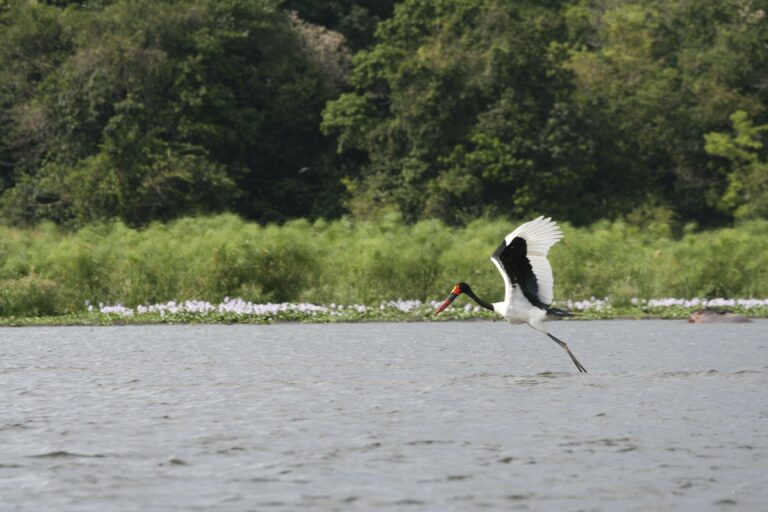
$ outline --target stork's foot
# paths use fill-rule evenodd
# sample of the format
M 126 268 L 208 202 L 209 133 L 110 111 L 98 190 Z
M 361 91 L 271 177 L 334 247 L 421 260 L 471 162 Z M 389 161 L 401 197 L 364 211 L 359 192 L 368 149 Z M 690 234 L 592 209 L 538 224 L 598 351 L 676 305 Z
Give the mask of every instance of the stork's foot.
M 567 344 L 561 340 L 560 340 L 551 334 L 547 333 L 548 336 L 561 346 L 568 354 L 577 368 L 581 373 L 588 373 L 587 371 L 576 358 L 570 350 Z

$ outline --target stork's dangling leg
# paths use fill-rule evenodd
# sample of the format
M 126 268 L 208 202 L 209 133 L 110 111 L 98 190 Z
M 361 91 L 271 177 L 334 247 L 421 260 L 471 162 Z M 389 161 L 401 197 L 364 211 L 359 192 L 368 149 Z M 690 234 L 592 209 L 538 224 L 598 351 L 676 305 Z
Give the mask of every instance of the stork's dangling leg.
M 587 373 L 587 371 L 576 358 L 570 350 L 567 344 L 553 335 L 547 332 L 546 334 L 553 340 L 561 346 L 568 354 L 580 372 Z

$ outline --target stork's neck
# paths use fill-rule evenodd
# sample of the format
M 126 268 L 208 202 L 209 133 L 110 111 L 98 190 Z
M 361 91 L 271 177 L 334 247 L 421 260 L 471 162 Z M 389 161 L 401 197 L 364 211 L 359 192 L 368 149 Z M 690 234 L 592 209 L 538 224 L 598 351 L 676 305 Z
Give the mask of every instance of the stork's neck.
M 495 311 L 492 304 L 478 297 L 468 285 L 465 293 L 476 302 L 480 306 L 491 311 Z

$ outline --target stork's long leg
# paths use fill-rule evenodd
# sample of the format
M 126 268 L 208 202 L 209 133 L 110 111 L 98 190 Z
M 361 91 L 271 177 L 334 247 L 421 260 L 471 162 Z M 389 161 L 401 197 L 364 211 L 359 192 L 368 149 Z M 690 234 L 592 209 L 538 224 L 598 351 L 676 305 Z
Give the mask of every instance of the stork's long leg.
M 568 354 L 580 372 L 587 373 L 587 371 L 576 358 L 570 350 L 567 344 L 550 333 L 546 333 L 549 337 L 561 346 Z

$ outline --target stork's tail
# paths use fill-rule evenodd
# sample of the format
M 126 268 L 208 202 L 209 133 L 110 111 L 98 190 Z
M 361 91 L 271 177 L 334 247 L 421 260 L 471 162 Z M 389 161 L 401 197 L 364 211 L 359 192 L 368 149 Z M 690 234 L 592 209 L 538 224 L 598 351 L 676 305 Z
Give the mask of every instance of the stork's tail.
M 556 317 L 560 318 L 571 317 L 575 314 L 568 311 L 553 307 L 549 307 L 546 311 L 548 316 Z

